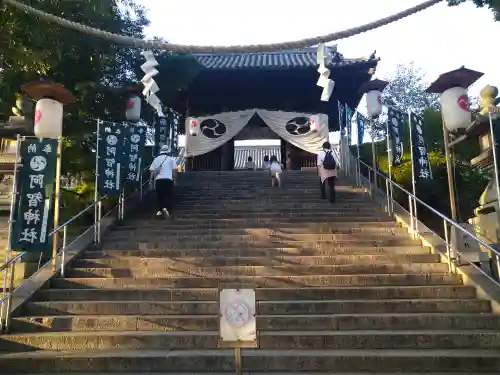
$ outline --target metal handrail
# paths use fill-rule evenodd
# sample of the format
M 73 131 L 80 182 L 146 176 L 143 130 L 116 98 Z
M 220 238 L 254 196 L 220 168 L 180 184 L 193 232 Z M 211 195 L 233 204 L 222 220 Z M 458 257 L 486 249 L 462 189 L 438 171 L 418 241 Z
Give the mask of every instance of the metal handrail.
M 395 182 L 391 179 L 389 179 L 384 175 L 378 171 L 377 171 L 365 163 L 360 160 L 361 165 L 362 164 L 370 170 L 374 171 L 377 175 L 388 181 L 390 184 L 406 194 L 420 204 L 451 225 L 477 241 L 480 244 L 500 257 L 500 252 L 492 247 L 490 245 L 483 241 L 474 234 L 471 233 L 456 222 L 440 212 L 430 206 L 400 185 Z
M 455 260 L 452 256 L 452 251 L 459 255 L 464 255 L 457 249 L 452 249 L 451 247 L 448 230 L 448 225 L 449 225 L 457 229 L 467 236 L 471 238 L 486 249 L 495 255 L 498 265 L 498 261 L 500 258 L 500 251 L 496 249 L 463 227 L 459 224 L 442 213 L 438 211 L 420 199 L 412 193 L 363 161 L 351 155 L 357 163 L 367 168 L 370 177 L 370 172 L 374 172 L 374 176 L 380 176 L 386 183 L 389 187 L 395 187 L 407 195 L 410 201 L 410 215 L 413 216 L 411 212 L 411 200 L 418 203 L 443 220 L 445 236 L 444 240 L 446 246 L 448 262 L 450 271 L 454 272 L 453 261 Z M 500 287 L 500 282 L 471 261 L 468 261 L 469 264 L 478 270 L 491 281 Z M 371 190 L 371 177 L 367 178 L 361 174 L 361 170 L 360 169 L 356 171 L 359 175 L 361 177 L 369 181 Z M 412 217 L 411 229 L 415 233 L 416 229 Z M 441 236 L 433 232 L 435 234 L 439 237 L 442 238 Z M 388 207 L 388 211 L 390 211 L 390 207 Z
M 141 172 L 141 180 L 139 188 L 134 191 L 115 205 L 105 214 L 96 218 L 93 224 L 86 229 L 77 237 L 67 244 L 66 228 L 85 213 L 103 202 L 108 196 L 102 197 L 85 208 L 61 225 L 53 230 L 48 237 L 63 230 L 63 242 L 61 247 L 55 256 L 49 260 L 32 275 L 15 288 L 13 288 L 14 282 L 14 264 L 25 256 L 29 252 L 23 252 L 10 259 L 5 263 L 0 266 L 0 271 L 8 272 L 9 266 L 11 266 L 10 277 L 10 283 L 9 292 L 4 296 L 0 298 L 0 322 L 4 325 L 0 329 L 8 330 L 10 318 L 10 307 L 13 294 L 44 268 L 56 259 L 61 257 L 61 264 L 60 271 L 62 276 L 64 276 L 64 260 L 66 249 L 88 233 L 92 229 L 96 230 L 96 228 L 104 218 L 111 214 L 118 207 L 121 211 L 120 218 L 123 219 L 124 207 L 124 202 L 139 194 L 142 201 L 143 196 L 143 189 L 150 181 L 142 182 L 143 175 Z M 7 303 L 6 314 L 4 312 L 6 302 Z M 148 167 L 143 170 L 150 169 Z
M 92 204 L 88 206 L 73 217 L 58 227 L 48 234 L 48 237 L 51 237 L 53 234 L 58 232 L 62 230 L 69 225 L 74 221 L 80 217 L 86 212 L 90 209 L 96 206 L 98 203 L 103 201 L 106 197 L 103 197 L 102 199 L 97 202 L 93 202 Z M 10 259 L 6 262 L 0 265 L 0 272 L 4 270 L 11 264 L 16 262 L 24 256 L 30 253 L 25 251 L 19 254 L 15 257 Z M 94 226 L 90 226 L 89 228 L 90 228 Z M 0 302 L 1 304 L 1 299 Z
M 0 265 L 0 272 L 5 270 L 11 263 L 15 263 L 18 259 L 22 258 L 28 252 L 25 252 L 18 254 L 16 257 L 12 258 L 8 261 L 7 262 Z

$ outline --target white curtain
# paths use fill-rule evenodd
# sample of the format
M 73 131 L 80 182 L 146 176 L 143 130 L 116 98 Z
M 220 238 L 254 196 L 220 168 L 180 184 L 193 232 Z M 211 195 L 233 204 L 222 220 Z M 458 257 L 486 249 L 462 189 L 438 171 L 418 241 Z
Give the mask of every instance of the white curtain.
M 257 113 L 268 126 L 272 130 L 279 136 L 295 146 L 310 153 L 317 154 L 322 150 L 323 143 L 329 139 L 328 118 L 327 114 L 312 114 L 293 112 L 273 111 L 257 109 Z M 303 124 L 306 119 L 312 120 L 318 127 L 314 130 L 309 130 L 303 134 L 299 131 L 295 131 Z M 310 120 L 306 127 L 311 125 Z M 289 130 L 293 130 L 291 134 Z
M 273 111 L 258 109 L 251 109 L 246 111 L 227 112 L 204 117 L 192 118 L 186 118 L 186 147 L 185 155 L 191 157 L 205 154 L 221 146 L 233 138 L 244 128 L 255 113 L 259 115 L 269 128 L 279 136 L 295 146 L 310 153 L 317 154 L 322 150 L 322 144 L 329 139 L 328 118 L 327 114 L 312 114 L 295 112 Z M 190 132 L 193 122 L 197 124 L 197 128 L 193 136 Z M 315 128 L 311 130 L 311 124 L 315 124 Z
M 210 116 L 195 118 L 191 117 L 186 119 L 186 148 L 185 155 L 188 157 L 196 156 L 205 154 L 221 146 L 233 138 L 243 129 L 254 114 L 256 110 L 252 109 L 250 110 L 231 112 L 226 112 Z M 190 135 L 190 125 L 193 121 L 197 122 L 199 129 L 196 136 Z

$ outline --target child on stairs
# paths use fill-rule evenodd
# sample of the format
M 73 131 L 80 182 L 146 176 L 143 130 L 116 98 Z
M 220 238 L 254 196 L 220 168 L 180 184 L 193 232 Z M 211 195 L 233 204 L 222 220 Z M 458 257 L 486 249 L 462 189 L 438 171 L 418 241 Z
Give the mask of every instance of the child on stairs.
M 273 187 L 281 187 L 281 180 L 280 176 L 282 172 L 282 166 L 275 155 L 274 155 L 270 157 L 269 168 L 271 175 L 272 188 Z

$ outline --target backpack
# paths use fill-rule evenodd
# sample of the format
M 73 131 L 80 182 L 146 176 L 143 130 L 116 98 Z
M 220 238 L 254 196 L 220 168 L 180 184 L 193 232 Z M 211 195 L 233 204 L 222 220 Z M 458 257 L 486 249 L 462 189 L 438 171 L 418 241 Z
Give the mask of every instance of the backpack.
M 332 151 L 327 151 L 326 150 L 325 155 L 323 162 L 323 168 L 326 170 L 335 170 L 337 167 L 335 159 L 333 155 Z

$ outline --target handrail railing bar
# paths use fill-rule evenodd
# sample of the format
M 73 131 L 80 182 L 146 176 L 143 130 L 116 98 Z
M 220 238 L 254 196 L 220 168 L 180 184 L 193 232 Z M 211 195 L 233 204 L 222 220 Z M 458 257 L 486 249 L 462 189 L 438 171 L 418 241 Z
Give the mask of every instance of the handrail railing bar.
M 82 210 L 77 214 L 67 221 L 56 228 L 51 232 L 50 231 L 49 236 L 53 235 L 54 233 L 58 232 L 62 229 L 70 224 L 74 221 L 79 218 L 90 209 L 94 207 L 98 204 L 99 200 L 98 202 L 91 202 L 93 203 Z M 101 198 L 104 199 L 105 197 Z
M 46 267 L 51 264 L 52 258 L 41 267 L 39 267 L 37 271 L 15 288 L 13 288 L 13 279 L 10 287 L 14 290 L 9 290 L 8 294 L 0 298 L 0 307 L 7 303 L 7 316 L 0 316 L 0 320 L 4 328 L 8 326 L 10 311 L 10 302 L 16 291 L 27 283 L 30 279 L 34 277 Z M 56 255 L 56 261 L 59 257 L 63 258 L 66 248 L 69 247 L 94 228 L 95 223 L 90 226 L 77 237 L 71 241 L 71 243 L 65 246 L 61 246 Z M 14 268 L 15 261 L 16 262 L 29 252 L 23 252 L 10 260 L 4 264 L 0 266 L 0 271 L 5 269 L 7 273 L 8 267 L 11 264 Z M 117 204 L 98 220 L 100 222 L 102 218 L 106 217 L 115 211 Z M 107 197 L 102 197 L 100 201 L 96 202 L 89 206 L 78 214 L 79 215 L 84 212 L 88 211 L 91 207 L 102 200 Z M 127 197 L 127 199 L 135 195 L 140 191 L 137 189 Z M 71 222 L 68 220 L 65 225 L 61 225 L 58 229 L 65 228 Z M 62 262 L 61 267 L 61 272 L 64 272 L 64 265 Z M 12 267 L 11 271 L 11 279 L 13 276 L 14 269 Z M 53 233 L 55 233 L 55 229 Z
M 91 202 L 93 203 L 83 209 L 77 214 L 73 217 L 62 224 L 57 228 L 50 232 L 48 236 L 50 237 L 55 233 L 63 229 L 70 224 L 80 217 L 89 210 L 97 205 L 98 203 L 103 201 L 108 196 L 103 196 L 100 200 L 96 202 Z M 7 262 L 1 265 L 0 266 L 0 272 L 4 270 L 7 266 L 15 262 L 24 256 L 28 254 L 28 252 L 22 252 L 15 257 L 11 259 Z M 107 217 L 118 205 L 117 203 L 114 207 L 109 210 L 106 214 L 102 216 L 102 218 Z M 137 189 L 127 197 L 125 201 L 134 196 L 140 191 Z M 86 231 L 94 227 L 93 223 Z M 149 181 L 142 185 L 143 187 L 149 183 Z M 100 222 L 100 220 L 97 221 Z
M 12 258 L 7 262 L 1 265 L 0 266 L 0 272 L 4 270 L 11 264 L 15 262 L 19 259 L 23 257 L 23 256 L 27 254 L 27 252 L 23 252 Z
M 418 202 L 423 206 L 451 225 L 458 229 L 475 240 L 480 244 L 500 257 L 500 251 L 497 250 L 471 233 L 467 230 L 451 219 L 447 217 L 424 202 L 401 186 L 393 181 L 386 178 L 387 177 L 375 170 L 364 162 L 360 161 L 361 163 L 381 177 L 388 180 L 392 184 L 400 190 L 411 197 Z

